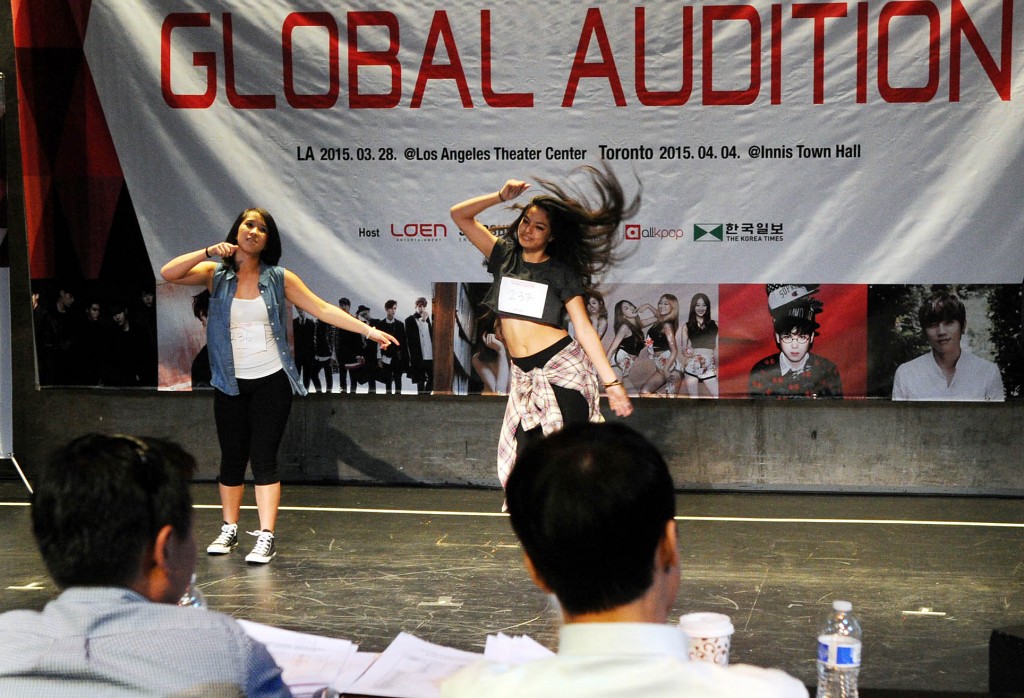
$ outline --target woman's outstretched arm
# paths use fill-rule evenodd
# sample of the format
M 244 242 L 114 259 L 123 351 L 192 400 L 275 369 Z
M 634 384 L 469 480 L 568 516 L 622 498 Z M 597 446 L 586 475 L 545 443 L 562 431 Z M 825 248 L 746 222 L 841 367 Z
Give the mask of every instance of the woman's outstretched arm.
M 382 348 L 386 348 L 391 344 L 400 344 L 393 336 L 358 319 L 340 308 L 325 301 L 312 292 L 297 275 L 285 269 L 285 290 L 286 298 L 292 303 L 314 317 L 333 326 L 360 334 L 375 342 Z

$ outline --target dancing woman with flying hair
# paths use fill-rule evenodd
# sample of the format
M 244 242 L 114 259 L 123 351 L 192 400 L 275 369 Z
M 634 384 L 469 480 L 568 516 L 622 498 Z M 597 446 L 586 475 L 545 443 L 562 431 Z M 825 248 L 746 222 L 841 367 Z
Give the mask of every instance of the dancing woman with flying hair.
M 510 178 L 498 191 L 477 196 L 452 206 L 451 215 L 457 226 L 487 259 L 487 268 L 494 280 L 482 303 L 501 318 L 506 347 L 512 361 L 511 385 L 498 448 L 498 476 L 504 487 L 518 450 L 540 436 L 552 433 L 568 423 L 602 421 L 598 402 L 602 384 L 614 413 L 624 418 L 633 411 L 627 392 L 610 364 L 583 299 L 595 291 L 595 277 L 615 263 L 619 224 L 639 209 L 640 193 L 627 203 L 622 187 L 610 169 L 585 166 L 575 171 L 586 176 L 598 195 L 593 202 L 581 192 L 544 180 L 537 181 L 544 190 L 528 202 L 509 206 L 519 214 L 504 236 L 497 236 L 475 218 L 489 208 L 515 200 L 532 186 L 524 181 Z M 577 334 L 574 340 L 566 329 L 570 320 Z

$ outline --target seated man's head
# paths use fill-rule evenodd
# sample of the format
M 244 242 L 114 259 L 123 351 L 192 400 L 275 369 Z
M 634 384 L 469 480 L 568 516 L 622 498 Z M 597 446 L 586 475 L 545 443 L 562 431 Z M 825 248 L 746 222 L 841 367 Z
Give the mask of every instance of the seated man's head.
M 966 326 L 966 308 L 958 296 L 944 292 L 936 292 L 923 302 L 917 313 L 921 329 L 932 350 L 938 354 L 950 353 L 954 356 L 959 354 L 961 338 Z
M 167 441 L 121 435 L 90 434 L 77 438 L 56 452 L 37 476 L 31 511 L 34 536 L 50 575 L 59 586 L 114 586 L 134 589 L 152 601 L 173 602 L 185 591 L 195 567 L 195 544 L 192 532 L 192 504 L 188 483 L 196 461 L 179 447 Z
M 654 622 L 663 622 L 675 600 L 679 575 L 676 542 L 674 485 L 662 455 L 645 438 L 625 425 L 615 423 L 589 424 L 571 425 L 526 449 L 518 459 L 507 484 L 506 495 L 512 526 L 522 544 L 529 569 L 540 587 L 557 595 L 567 618 L 609 611 L 636 602 L 649 593 L 656 594 Z

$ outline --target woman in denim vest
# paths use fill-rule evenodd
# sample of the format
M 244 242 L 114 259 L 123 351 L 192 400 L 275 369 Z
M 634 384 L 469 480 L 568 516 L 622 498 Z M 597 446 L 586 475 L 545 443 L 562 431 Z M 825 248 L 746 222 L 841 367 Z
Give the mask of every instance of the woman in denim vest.
M 215 396 L 214 413 L 221 453 L 219 489 L 224 522 L 219 535 L 206 549 L 209 554 L 227 554 L 238 544 L 238 526 L 246 467 L 251 461 L 260 526 L 255 545 L 246 562 L 268 563 L 276 555 L 274 532 L 281 491 L 276 458 L 289 413 L 293 394 L 306 395 L 289 348 L 287 334 L 289 315 L 286 301 L 324 322 L 363 335 L 385 348 L 396 341 L 394 337 L 359 320 L 312 293 L 297 275 L 277 265 L 283 249 L 275 219 L 263 208 L 250 208 L 242 212 L 232 225 L 225 241 L 180 256 L 165 264 L 160 273 L 167 282 L 206 287 L 211 293 L 206 335 Z M 209 260 L 220 256 L 220 263 Z

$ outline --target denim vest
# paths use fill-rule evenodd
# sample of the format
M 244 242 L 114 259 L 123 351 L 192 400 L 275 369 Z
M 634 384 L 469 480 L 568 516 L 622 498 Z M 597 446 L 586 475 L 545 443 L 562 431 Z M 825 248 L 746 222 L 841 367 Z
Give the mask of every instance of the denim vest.
M 230 334 L 230 310 L 237 286 L 237 274 L 226 265 L 220 264 L 214 274 L 207 324 L 207 343 L 212 374 L 212 386 L 229 395 L 238 395 L 239 391 L 235 374 Z M 289 348 L 287 331 L 288 321 L 285 294 L 284 269 L 279 266 L 268 266 L 261 263 L 258 284 L 260 293 L 266 304 L 270 322 L 279 356 L 294 393 L 306 396 L 306 390 L 299 379 L 299 373 Z

